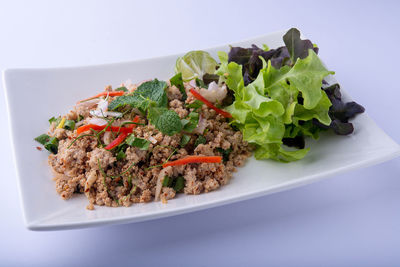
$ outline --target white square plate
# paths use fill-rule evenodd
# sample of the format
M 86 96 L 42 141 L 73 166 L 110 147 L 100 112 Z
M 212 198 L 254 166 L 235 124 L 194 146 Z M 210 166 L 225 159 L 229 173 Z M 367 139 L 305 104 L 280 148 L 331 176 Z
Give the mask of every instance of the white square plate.
M 116 86 L 130 78 L 134 82 L 152 78 L 167 79 L 172 76 L 176 59 L 180 54 L 164 57 L 113 64 L 81 67 L 44 69 L 17 69 L 7 70 L 3 73 L 4 87 L 6 92 L 12 141 L 20 194 L 27 228 L 34 230 L 48 230 L 78 228 L 107 224 L 135 222 L 169 216 L 230 203 L 276 192 L 313 182 L 328 176 L 353 169 L 376 164 L 394 158 L 400 154 L 400 146 L 390 138 L 365 114 L 359 115 L 354 122 L 355 133 L 349 136 L 324 135 L 318 142 L 309 142 L 312 150 L 303 160 L 287 164 L 271 161 L 257 161 L 252 157 L 244 167 L 239 169 L 229 184 L 214 192 L 195 196 L 191 195 L 181 195 L 165 204 L 158 202 L 134 205 L 128 208 L 96 207 L 95 211 L 86 210 L 87 200 L 85 196 L 79 195 L 67 201 L 62 200 L 56 193 L 50 169 L 47 164 L 47 153 L 37 151 L 34 138 L 47 130 L 48 124 L 47 119 L 55 115 L 65 114 L 78 100 L 94 94 L 109 84 Z M 241 46 L 260 45 L 264 43 L 273 48 L 283 45 L 282 37 L 285 32 L 279 32 L 232 44 Z M 217 51 L 229 51 L 228 45 L 206 49 L 216 58 Z M 345 99 L 350 100 L 346 94 Z

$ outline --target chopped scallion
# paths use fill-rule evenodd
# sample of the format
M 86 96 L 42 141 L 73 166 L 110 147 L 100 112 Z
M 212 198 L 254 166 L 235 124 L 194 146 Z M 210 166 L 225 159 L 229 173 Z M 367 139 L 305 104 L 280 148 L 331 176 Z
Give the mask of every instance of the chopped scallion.
M 173 188 L 176 192 L 180 192 L 182 189 L 183 191 L 183 189 L 185 185 L 185 181 L 184 177 L 180 176 L 175 179 L 175 183 L 173 187 Z
M 66 120 L 64 124 L 64 129 L 71 130 L 73 131 L 75 128 L 75 122 L 72 120 Z

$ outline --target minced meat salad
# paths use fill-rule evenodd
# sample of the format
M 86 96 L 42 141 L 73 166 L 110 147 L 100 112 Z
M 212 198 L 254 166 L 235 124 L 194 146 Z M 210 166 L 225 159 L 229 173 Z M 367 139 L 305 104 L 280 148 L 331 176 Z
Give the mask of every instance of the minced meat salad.
M 138 87 L 126 84 L 114 90 L 109 86 L 101 93 L 91 99 L 81 101 L 65 116 L 51 119 L 48 135 L 42 138 L 48 139 L 45 145 L 53 152 L 49 157 L 49 164 L 54 172 L 57 191 L 63 199 L 69 199 L 76 193 L 83 193 L 88 197 L 90 204 L 112 206 L 129 206 L 133 203 L 146 202 L 159 199 L 164 202 L 175 197 L 176 193 L 196 194 L 212 191 L 227 183 L 236 167 L 243 165 L 246 158 L 250 156 L 250 146 L 243 139 L 241 132 L 232 128 L 224 114 L 209 107 L 195 97 L 202 90 L 185 83 L 182 93 L 177 86 L 157 79 L 142 83 Z M 225 98 L 227 90 L 224 86 L 218 89 L 224 91 L 219 100 Z M 119 111 L 111 111 L 117 106 Z
M 88 209 L 94 209 L 94 205 L 118 207 L 155 200 L 164 202 L 175 197 L 177 193 L 196 194 L 212 191 L 228 183 L 237 166 L 242 166 L 253 150 L 257 159 L 272 159 L 284 162 L 299 160 L 305 156 L 310 148 L 305 148 L 305 137 L 311 137 L 316 139 L 321 131 L 332 130 L 337 134 L 344 135 L 353 133 L 353 126 L 348 120 L 365 109 L 354 102 L 344 103 L 341 98 L 339 84 L 329 85 L 322 79 L 333 72 L 326 70 L 316 54 L 319 49 L 308 40 L 301 40 L 297 29 L 290 29 L 283 38 L 286 45 L 276 49 L 269 49 L 266 45 L 261 49 L 254 45 L 250 48 L 232 47 L 229 54 L 219 52 L 219 64 L 205 51 L 192 51 L 177 60 L 175 68 L 176 75 L 167 81 L 149 80 L 136 85 L 127 82 L 114 89 L 108 85 L 103 92 L 90 98 L 79 101 L 67 115 L 51 118 L 48 133 L 34 138 L 50 152 L 48 161 L 53 171 L 57 191 L 63 199 L 69 199 L 75 194 L 85 194 L 89 201 Z

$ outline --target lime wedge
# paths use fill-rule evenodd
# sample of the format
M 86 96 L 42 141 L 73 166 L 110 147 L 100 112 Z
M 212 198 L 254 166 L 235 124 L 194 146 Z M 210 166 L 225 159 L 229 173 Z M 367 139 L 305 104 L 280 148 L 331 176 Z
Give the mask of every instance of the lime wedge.
M 176 63 L 175 70 L 176 73 L 182 73 L 182 79 L 185 81 L 189 81 L 195 78 L 202 79 L 203 75 L 207 73 L 212 74 L 214 73 L 216 69 L 217 63 L 211 56 L 208 52 L 202 51 L 190 51 L 182 57 L 178 58 Z

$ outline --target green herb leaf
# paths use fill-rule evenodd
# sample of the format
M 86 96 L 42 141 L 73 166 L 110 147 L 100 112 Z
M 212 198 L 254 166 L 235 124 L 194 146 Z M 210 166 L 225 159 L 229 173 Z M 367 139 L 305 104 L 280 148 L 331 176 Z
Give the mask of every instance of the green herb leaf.
M 132 133 L 125 141 L 129 146 L 137 147 L 141 149 L 139 150 L 148 150 L 150 142 L 151 141 L 149 141 L 145 139 L 135 137 Z
M 179 116 L 175 111 L 162 107 L 150 107 L 148 114 L 148 118 L 151 124 L 152 124 L 159 130 L 164 134 L 171 136 L 181 131 L 182 129 L 182 124 Z
M 189 135 L 183 135 L 180 142 L 180 146 L 182 147 L 186 146 L 189 142 L 191 138 L 191 136 Z
M 66 120 L 64 124 L 64 129 L 71 130 L 73 131 L 75 128 L 75 122 L 72 120 Z
M 55 117 L 52 117 L 48 120 L 49 122 L 51 124 L 57 120 Z
M 121 150 L 117 153 L 116 158 L 118 161 L 123 159 L 126 158 L 126 155 L 124 151 L 122 150 Z
M 51 137 L 44 145 L 45 149 L 46 149 L 52 153 L 55 154 L 59 153 L 58 152 L 58 139 L 55 137 Z
M 49 123 L 52 124 L 54 122 L 56 126 L 61 122 L 61 117 L 56 118 L 54 117 L 53 117 L 49 119 Z
M 120 87 L 114 90 L 115 91 L 121 91 L 128 92 L 127 88 L 123 86 L 124 87 Z
M 188 108 L 194 108 L 194 110 L 196 110 L 202 107 L 203 103 L 204 102 L 200 102 L 202 101 L 196 99 L 193 103 L 187 104 L 184 105 Z
M 175 86 L 179 89 L 182 95 L 182 101 L 185 101 L 187 99 L 187 95 L 185 90 L 182 78 L 182 73 L 178 73 L 170 79 L 170 83 Z
M 196 81 L 196 85 L 201 88 L 206 88 L 207 89 L 208 88 L 203 81 L 204 80 L 202 80 L 198 78 L 196 78 L 195 81 Z
M 232 148 L 229 148 L 225 150 L 225 149 L 220 148 L 216 148 L 217 151 L 220 152 L 223 158 L 224 163 L 225 162 L 229 161 L 229 156 L 232 151 Z
M 33 139 L 43 145 L 50 139 L 50 135 L 49 137 L 47 134 L 43 134 Z
M 156 107 L 167 107 L 168 103 L 168 99 L 165 90 L 167 87 L 167 83 L 164 81 L 160 81 L 156 79 L 155 80 L 149 81 L 142 84 L 135 90 L 133 94 L 125 95 L 118 97 L 110 103 L 108 108 L 111 110 L 115 110 L 121 107 L 128 105 L 132 107 L 137 108 L 141 111 L 145 112 L 153 102 Z
M 201 136 L 198 136 L 195 142 L 194 146 L 195 148 L 200 144 L 205 144 L 207 140 L 206 139 L 204 136 L 200 135 Z
M 173 187 L 173 188 L 177 193 L 183 190 L 185 185 L 185 181 L 184 177 L 180 176 L 175 179 L 175 183 Z
M 183 131 L 187 132 L 191 132 L 197 127 L 199 119 L 199 113 L 195 112 L 190 112 L 186 119 L 180 120 L 182 121 Z
M 77 122 L 78 122 L 84 119 L 84 116 L 80 115 L 78 115 Z

